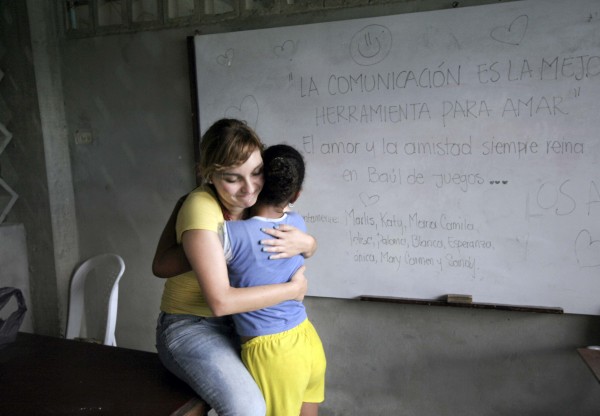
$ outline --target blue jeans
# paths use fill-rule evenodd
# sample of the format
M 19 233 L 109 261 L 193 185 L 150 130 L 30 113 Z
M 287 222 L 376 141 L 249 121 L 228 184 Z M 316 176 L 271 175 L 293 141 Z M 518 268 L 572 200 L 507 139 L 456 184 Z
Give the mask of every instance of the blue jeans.
M 183 315 L 160 313 L 158 320 L 156 334 L 156 346 L 160 359 L 167 369 L 184 381 L 217 412 L 219 416 L 266 416 L 266 406 L 261 391 L 241 361 L 239 343 L 232 320 L 228 317 L 208 318 L 191 315 Z

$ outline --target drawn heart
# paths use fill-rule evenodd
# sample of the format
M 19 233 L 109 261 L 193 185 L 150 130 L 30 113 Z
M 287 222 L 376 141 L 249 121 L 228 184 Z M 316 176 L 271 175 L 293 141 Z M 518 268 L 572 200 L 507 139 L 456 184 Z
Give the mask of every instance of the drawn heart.
M 361 201 L 365 207 L 371 206 L 379 202 L 380 197 L 377 194 L 369 195 L 363 192 L 359 194 L 359 197 Z
M 528 15 L 520 15 L 511 22 L 510 25 L 497 27 L 492 30 L 490 36 L 495 40 L 502 43 L 513 45 L 519 45 L 525 35 L 527 29 L 528 23 Z
M 226 66 L 231 66 L 233 60 L 234 54 L 234 53 L 233 49 L 228 49 L 223 55 L 219 55 L 217 58 L 217 62 L 219 65 Z
M 575 241 L 575 252 L 578 263 L 581 267 L 600 267 L 600 240 L 594 240 L 590 232 L 584 229 L 579 232 Z
M 228 108 L 225 112 L 225 118 L 234 118 L 246 121 L 251 128 L 255 129 L 258 121 L 259 111 L 259 107 L 255 97 L 251 95 L 246 95 L 242 100 L 239 106 L 233 106 Z
M 294 55 L 296 51 L 296 46 L 297 46 L 295 42 L 291 40 L 287 40 L 282 44 L 274 47 L 273 51 L 274 51 L 275 55 L 281 58 L 284 58 L 291 59 Z

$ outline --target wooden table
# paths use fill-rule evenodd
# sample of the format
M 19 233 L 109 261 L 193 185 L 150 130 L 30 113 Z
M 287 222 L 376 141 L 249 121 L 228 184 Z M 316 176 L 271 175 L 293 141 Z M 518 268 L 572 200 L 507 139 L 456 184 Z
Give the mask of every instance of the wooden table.
M 600 350 L 596 350 L 588 348 L 578 348 L 577 351 L 596 377 L 600 383 Z
M 0 350 L 0 415 L 38 416 L 47 415 L 131 415 L 156 416 L 185 415 L 199 400 L 191 389 L 162 366 L 156 353 L 147 352 L 65 339 L 23 333 L 19 333 L 15 342 Z

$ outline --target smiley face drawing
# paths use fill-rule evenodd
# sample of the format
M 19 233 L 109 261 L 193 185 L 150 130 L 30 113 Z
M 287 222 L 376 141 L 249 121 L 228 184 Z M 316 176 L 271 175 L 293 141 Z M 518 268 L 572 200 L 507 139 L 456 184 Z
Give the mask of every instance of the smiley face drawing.
M 352 38 L 350 44 L 350 54 L 353 60 L 358 64 L 364 66 L 368 66 L 376 64 L 380 62 L 386 58 L 391 49 L 392 43 L 392 36 L 390 30 L 385 26 L 373 24 L 365 27 L 358 31 Z

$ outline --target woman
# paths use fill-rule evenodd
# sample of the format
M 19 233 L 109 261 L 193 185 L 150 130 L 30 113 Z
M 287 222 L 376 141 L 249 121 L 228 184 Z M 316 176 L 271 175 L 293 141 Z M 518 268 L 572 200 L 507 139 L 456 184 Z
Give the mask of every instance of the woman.
M 168 369 L 190 385 L 221 416 L 265 416 L 265 406 L 262 394 L 242 363 L 239 354 L 239 343 L 230 319 L 227 315 L 255 310 L 293 299 L 302 300 L 306 291 L 306 281 L 301 268 L 288 283 L 234 289 L 230 286 L 221 243 L 217 233 L 225 219 L 244 219 L 247 209 L 255 203 L 263 184 L 261 151 L 263 146 L 256 134 L 243 121 L 224 119 L 216 122 L 205 133 L 200 144 L 201 161 L 199 165 L 200 185 L 185 198 L 176 216 L 175 226 L 177 242 L 183 246 L 185 255 L 169 241 L 173 233 L 166 227 L 161 237 L 153 263 L 153 273 L 163 277 L 178 274 L 166 281 L 161 302 L 161 311 L 157 327 L 157 349 L 161 360 Z M 276 238 L 266 240 L 275 257 L 287 257 L 302 253 L 310 257 L 316 248 L 316 242 L 312 237 L 291 227 L 270 232 Z M 188 265 L 194 270 L 189 272 Z
M 232 316 L 242 341 L 242 360 L 256 381 L 265 398 L 268 416 L 317 416 L 319 405 L 324 400 L 326 359 L 321 341 L 315 329 L 309 320 L 303 303 L 291 300 L 266 308 Z M 305 263 L 301 255 L 278 261 L 271 260 L 268 253 L 263 253 L 256 243 L 261 237 L 262 229 L 276 227 L 282 224 L 290 224 L 302 230 L 307 228 L 301 215 L 288 211 L 288 206 L 295 202 L 299 196 L 304 178 L 305 166 L 302 155 L 293 147 L 285 145 L 270 146 L 263 154 L 264 168 L 264 187 L 252 209 L 253 217 L 244 221 L 227 221 L 223 231 L 223 241 L 231 285 L 237 287 L 247 287 L 288 281 L 295 271 Z

